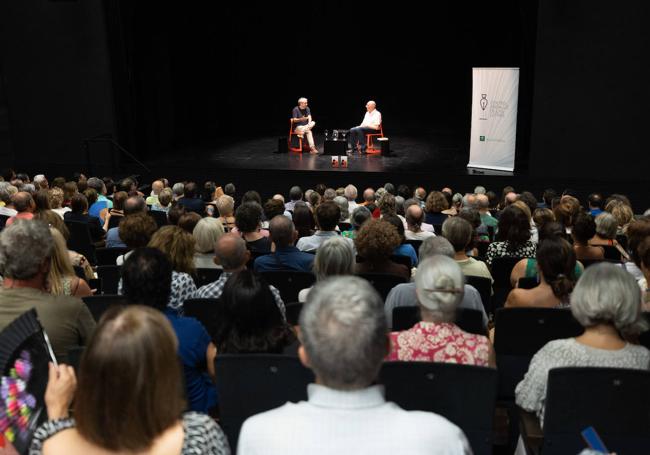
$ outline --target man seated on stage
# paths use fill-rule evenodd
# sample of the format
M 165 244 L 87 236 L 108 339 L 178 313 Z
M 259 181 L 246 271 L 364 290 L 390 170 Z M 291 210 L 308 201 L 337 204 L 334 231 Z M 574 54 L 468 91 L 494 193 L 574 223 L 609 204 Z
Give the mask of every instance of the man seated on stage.
M 367 111 L 361 124 L 351 129 L 349 133 L 350 146 L 352 150 L 357 149 L 361 153 L 366 153 L 366 139 L 364 135 L 378 131 L 380 128 L 382 121 L 381 113 L 377 110 L 375 101 L 367 101 L 366 107 Z
M 293 108 L 291 121 L 296 135 L 301 138 L 306 135 L 311 154 L 317 154 L 319 153 L 315 146 L 312 132 L 312 128 L 315 126 L 315 122 L 312 121 L 311 112 L 308 106 L 308 100 L 303 97 L 298 100 L 298 106 Z

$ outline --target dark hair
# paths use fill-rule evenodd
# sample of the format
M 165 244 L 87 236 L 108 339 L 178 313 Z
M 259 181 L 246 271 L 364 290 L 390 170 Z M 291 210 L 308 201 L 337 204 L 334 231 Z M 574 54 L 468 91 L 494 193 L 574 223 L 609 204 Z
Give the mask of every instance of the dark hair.
M 398 216 L 393 214 L 394 215 L 383 215 L 382 220 L 387 222 L 394 226 L 397 230 L 398 234 L 400 238 L 400 243 L 404 243 L 406 239 L 405 238 L 405 231 L 404 226 L 402 220 Z
M 106 188 L 107 194 L 114 194 L 115 190 L 115 184 L 112 178 L 108 176 L 102 178 L 102 180 Z
M 64 177 L 59 176 L 59 177 L 54 178 L 51 183 L 51 188 L 57 187 L 63 190 L 66 181 Z
M 499 205 L 499 200 L 497 194 L 493 191 L 488 191 L 487 190 L 486 195 L 488 197 L 489 205 L 490 208 L 495 208 Z
M 359 205 L 353 210 L 351 218 L 351 223 L 354 229 L 357 230 L 369 219 L 372 217 L 370 210 L 365 206 Z
M 261 206 L 262 204 L 262 200 L 260 194 L 256 191 L 250 190 L 252 191 L 247 191 L 243 196 L 241 201 L 242 205 L 251 202 L 255 202 Z
M 4 168 L 2 171 L 2 176 L 5 182 L 11 182 L 16 176 L 16 175 L 15 171 L 11 168 Z
M 526 204 L 530 210 L 531 214 L 537 209 L 537 201 L 535 197 L 531 192 L 525 191 L 520 194 L 519 193 L 518 199 Z
M 131 196 L 126 199 L 124 203 L 124 214 L 127 215 L 143 212 L 146 210 L 146 204 L 144 198 L 138 195 L 139 196 Z
M 33 197 L 36 207 L 36 211 L 51 210 L 50 198 L 50 194 L 48 190 L 42 189 L 35 193 Z
M 320 203 L 316 209 L 315 216 L 319 229 L 325 231 L 331 231 L 335 229 L 339 221 L 340 217 L 340 209 L 336 203 L 330 201 Z
M 81 213 L 85 212 L 88 208 L 88 203 L 87 199 L 85 195 L 81 193 L 75 193 L 71 199 L 70 207 L 73 212 L 77 213 Z
M 262 217 L 262 208 L 258 203 L 252 202 L 246 202 L 238 207 L 235 213 L 235 224 L 240 233 L 245 233 L 254 232 L 259 228 Z
M 98 199 L 98 194 L 96 190 L 92 188 L 87 188 L 83 193 L 86 197 L 88 201 L 89 206 L 90 206 L 95 203 Z
M 315 222 L 314 217 L 312 212 L 309 208 L 305 203 L 298 202 L 294 207 L 292 218 L 294 223 L 295 228 L 298 232 L 298 236 L 301 237 L 308 236 L 312 235 L 315 228 Z
M 412 194 L 410 189 L 407 185 L 403 184 L 400 184 L 397 188 L 397 195 L 398 195 L 402 197 L 406 200 L 412 197 Z
M 106 312 L 95 329 L 81 359 L 74 408 L 77 429 L 82 437 L 94 444 L 111 451 L 140 451 L 150 447 L 154 440 L 178 421 L 185 407 L 182 395 L 183 388 L 180 362 L 176 361 L 177 343 L 174 332 L 167 318 L 157 310 L 140 306 L 114 307 Z
M 293 186 L 290 190 L 289 194 L 290 200 L 295 201 L 301 200 L 303 195 L 302 190 L 299 186 Z
M 198 223 L 201 219 L 200 215 L 194 212 L 187 212 L 182 214 L 178 220 L 177 226 L 189 233 L 193 234 L 194 229 Z
M 643 217 L 632 221 L 628 226 L 627 232 L 628 242 L 628 248 L 631 257 L 636 265 L 640 268 L 641 262 L 638 253 L 638 247 L 646 238 L 650 237 L 650 217 Z
M 271 220 L 275 216 L 284 214 L 284 204 L 281 200 L 277 199 L 268 199 L 264 205 L 264 213 L 267 220 Z
M 387 192 L 387 194 L 390 194 L 394 196 L 396 194 L 396 190 L 394 184 L 390 183 L 386 183 L 384 186 L 384 188 Z
M 550 208 L 552 208 L 552 203 L 553 199 L 557 197 L 557 194 L 555 190 L 551 188 L 544 190 L 542 197 L 543 200 L 546 205 Z
M 128 198 L 128 194 L 123 191 L 119 191 L 114 193 L 113 198 L 113 209 L 118 210 L 123 210 L 124 208 L 124 204 L 127 198 Z
M 530 223 L 526 214 L 523 210 L 515 206 L 509 205 L 501 212 L 498 223 L 497 241 L 508 241 L 509 250 L 515 250 L 524 245 L 530 238 Z
M 590 193 L 588 197 L 588 204 L 592 207 L 598 208 L 602 208 L 603 206 L 603 198 L 601 194 L 597 193 Z
M 207 181 L 204 183 L 204 187 L 202 196 L 202 200 L 205 202 L 211 202 L 213 201 L 213 197 L 216 190 L 216 184 L 211 181 Z
M 195 198 L 197 193 L 197 185 L 195 182 L 189 181 L 191 182 L 186 183 L 184 187 L 184 197 L 187 198 Z
M 562 301 L 566 300 L 572 291 L 576 281 L 575 273 L 576 259 L 576 255 L 571 245 L 564 239 L 560 237 L 550 237 L 539 243 L 536 255 L 538 266 L 542 273 L 546 282 L 551 286 L 554 295 Z
M 174 205 L 169 209 L 168 214 L 168 219 L 170 224 L 173 225 L 178 225 L 180 219 L 186 212 L 185 208 L 179 205 Z
M 550 221 L 543 224 L 538 230 L 538 234 L 539 242 L 552 237 L 562 237 L 565 232 L 563 226 L 559 223 L 555 221 Z
M 590 239 L 594 237 L 596 233 L 596 226 L 595 222 L 593 218 L 590 214 L 583 213 L 581 212 L 576 216 L 572 230 L 572 234 L 576 242 L 583 245 L 587 245 Z
M 133 250 L 126 258 L 121 269 L 122 287 L 124 296 L 133 304 L 140 304 L 152 307 L 162 311 L 166 309 L 171 293 L 172 265 L 164 253 L 158 249 L 147 247 Z
M 152 217 L 145 213 L 139 213 L 124 217 L 119 226 L 119 235 L 121 240 L 131 249 L 144 247 L 148 244 L 158 227 L 156 223 Z
M 121 180 L 118 185 L 118 190 L 126 192 L 128 194 L 136 184 L 135 180 L 129 177 L 128 177 Z
M 323 196 L 327 187 L 324 183 L 318 183 L 315 187 L 315 191 L 321 196 Z
M 243 270 L 232 275 L 225 284 L 221 298 L 221 312 L 215 322 L 213 333 L 213 340 L 220 354 L 251 353 L 281 353 L 285 347 L 295 341 L 295 336 L 286 322 L 266 281 L 254 272 L 247 270 Z
M 225 195 L 228 195 L 234 198 L 236 194 L 236 189 L 234 184 L 232 183 L 228 183 L 224 186 L 223 190 Z

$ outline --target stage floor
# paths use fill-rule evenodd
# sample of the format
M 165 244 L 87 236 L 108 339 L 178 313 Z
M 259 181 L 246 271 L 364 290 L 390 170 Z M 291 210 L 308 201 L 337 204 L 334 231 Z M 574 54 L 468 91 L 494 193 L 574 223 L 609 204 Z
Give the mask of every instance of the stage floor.
M 278 137 L 265 137 L 234 142 L 219 146 L 185 149 L 171 156 L 158 158 L 155 166 L 188 166 L 196 168 L 198 161 L 203 166 L 217 167 L 221 169 L 235 169 L 258 170 L 360 172 L 383 173 L 401 173 L 444 172 L 453 175 L 465 175 L 473 173 L 466 168 L 469 153 L 465 146 L 459 143 L 458 135 L 439 134 L 428 138 L 417 138 L 405 136 L 390 136 L 391 153 L 388 157 L 380 154 L 356 155 L 348 157 L 348 169 L 332 168 L 331 157 L 327 155 L 312 155 L 308 153 L 277 153 L 278 145 Z M 323 153 L 323 142 L 317 138 L 315 146 Z M 494 175 L 511 175 L 513 173 L 484 171 Z

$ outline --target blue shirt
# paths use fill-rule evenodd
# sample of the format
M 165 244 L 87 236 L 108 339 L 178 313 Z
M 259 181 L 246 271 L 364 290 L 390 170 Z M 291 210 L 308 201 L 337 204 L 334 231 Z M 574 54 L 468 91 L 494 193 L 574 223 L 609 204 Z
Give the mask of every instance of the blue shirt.
M 109 229 L 106 235 L 106 248 L 119 248 L 117 247 L 125 248 L 128 246 L 124 243 L 119 236 L 119 227 L 115 227 L 110 229 Z
M 307 107 L 303 110 L 297 106 L 293 108 L 292 114 L 292 118 L 296 118 L 307 117 L 311 115 L 310 109 L 311 108 Z M 297 126 L 303 126 L 308 124 L 308 120 L 304 120 L 299 122 L 294 122 L 294 128 Z
M 258 272 L 277 271 L 289 271 L 312 272 L 312 267 L 315 256 L 314 254 L 306 253 L 293 246 L 280 248 L 274 253 L 258 257 L 254 262 L 254 271 Z
M 393 255 L 406 256 L 411 259 L 411 267 L 415 267 L 418 263 L 418 258 L 415 250 L 412 245 L 408 244 L 402 244 L 393 250 Z
M 88 210 L 88 214 L 95 217 L 100 219 L 103 224 L 104 220 L 100 215 L 101 211 L 106 208 L 109 208 L 107 200 L 102 201 L 98 200 L 90 206 Z
M 178 316 L 173 310 L 167 309 L 164 313 L 170 322 L 178 340 L 178 356 L 182 361 L 188 405 L 190 410 L 205 413 L 217 404 L 216 388 L 206 371 L 206 352 L 211 340 L 206 330 L 200 322 L 194 318 Z
M 596 209 L 591 209 L 590 212 L 593 218 L 597 217 L 599 214 L 603 213 L 603 210 L 599 208 L 594 208 Z

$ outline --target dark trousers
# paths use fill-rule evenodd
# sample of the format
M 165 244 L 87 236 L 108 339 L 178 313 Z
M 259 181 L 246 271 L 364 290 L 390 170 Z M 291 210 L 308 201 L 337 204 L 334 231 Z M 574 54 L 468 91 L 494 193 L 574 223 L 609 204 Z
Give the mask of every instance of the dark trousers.
M 362 150 L 366 150 L 366 139 L 365 135 L 370 133 L 377 132 L 373 129 L 358 126 L 353 128 L 349 132 L 349 139 L 351 148 L 355 149 L 358 143 L 361 145 Z

